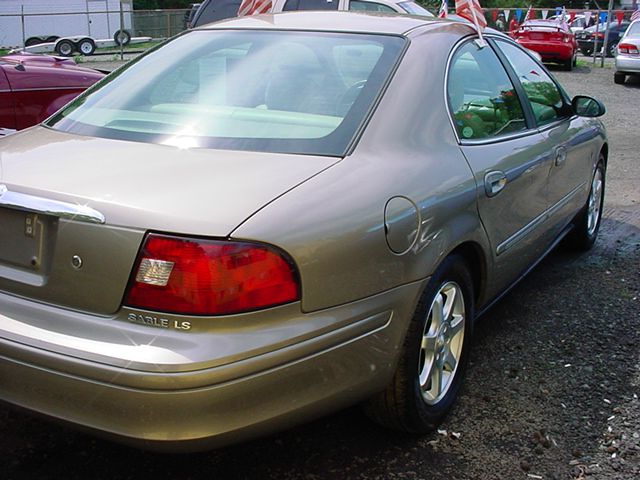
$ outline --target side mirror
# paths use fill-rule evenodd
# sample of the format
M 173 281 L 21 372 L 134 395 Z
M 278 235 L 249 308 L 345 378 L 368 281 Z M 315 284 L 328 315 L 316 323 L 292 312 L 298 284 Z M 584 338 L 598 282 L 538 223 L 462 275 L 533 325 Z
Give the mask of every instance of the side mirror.
M 584 117 L 600 117 L 606 113 L 606 108 L 602 103 L 594 98 L 587 96 L 579 95 L 572 98 L 572 106 L 576 115 Z

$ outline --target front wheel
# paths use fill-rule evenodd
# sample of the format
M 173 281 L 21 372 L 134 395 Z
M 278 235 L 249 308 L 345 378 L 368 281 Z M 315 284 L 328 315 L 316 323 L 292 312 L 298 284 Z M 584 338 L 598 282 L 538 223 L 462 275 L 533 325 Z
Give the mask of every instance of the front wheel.
M 77 48 L 79 52 L 83 55 L 88 56 L 92 55 L 96 49 L 96 45 L 93 39 L 89 38 L 84 38 L 77 43 Z
M 55 47 L 55 51 L 60 55 L 67 57 L 72 56 L 75 50 L 75 46 L 73 42 L 69 40 L 64 39 L 58 41 Z
M 574 228 L 567 238 L 567 244 L 572 248 L 576 250 L 583 251 L 589 250 L 593 245 L 597 237 L 601 222 L 604 202 L 605 184 L 605 167 L 603 154 L 601 154 L 592 179 L 589 195 L 585 205 L 574 221 Z
M 444 261 L 433 276 L 422 295 L 408 329 L 396 371 L 389 386 L 365 405 L 365 411 L 374 420 L 384 426 L 412 433 L 425 433 L 436 428 L 453 405 L 463 378 L 473 326 L 474 307 L 473 286 L 470 274 L 461 256 L 452 255 Z

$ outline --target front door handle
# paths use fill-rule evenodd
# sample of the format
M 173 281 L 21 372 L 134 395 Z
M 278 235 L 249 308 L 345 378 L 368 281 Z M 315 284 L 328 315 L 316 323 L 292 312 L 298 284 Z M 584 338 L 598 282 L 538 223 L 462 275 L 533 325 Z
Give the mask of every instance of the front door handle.
M 485 183 L 485 192 L 488 197 L 492 197 L 501 192 L 507 183 L 507 178 L 505 173 L 501 171 L 491 171 L 485 175 L 484 179 Z
M 556 148 L 555 164 L 557 166 L 561 166 L 566 160 L 567 155 L 567 151 L 566 147 L 562 146 L 560 146 Z

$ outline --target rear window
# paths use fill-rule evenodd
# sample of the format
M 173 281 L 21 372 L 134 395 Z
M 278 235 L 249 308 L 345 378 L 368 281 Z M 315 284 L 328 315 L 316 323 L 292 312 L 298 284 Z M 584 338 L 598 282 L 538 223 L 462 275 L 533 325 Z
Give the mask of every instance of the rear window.
M 55 129 L 76 134 L 177 146 L 184 148 L 209 148 L 343 156 L 390 74 L 405 44 L 405 39 L 395 36 L 298 32 L 210 30 L 191 32 L 142 57 L 128 68 L 110 77 L 101 88 L 89 90 L 48 122 Z

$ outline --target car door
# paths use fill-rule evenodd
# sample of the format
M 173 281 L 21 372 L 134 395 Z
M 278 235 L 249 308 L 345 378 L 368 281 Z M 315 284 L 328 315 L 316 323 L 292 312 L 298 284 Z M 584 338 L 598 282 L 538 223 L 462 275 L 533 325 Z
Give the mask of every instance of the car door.
M 13 95 L 6 75 L 4 71 L 5 66 L 0 62 L 0 128 L 11 129 L 15 129 L 16 127 L 15 111 Z
M 521 84 L 534 115 L 534 119 L 542 138 L 541 146 L 551 159 L 547 187 L 547 195 L 549 203 L 547 226 L 549 241 L 556 237 L 583 205 L 589 189 L 589 184 L 598 147 L 597 142 L 598 130 L 592 120 L 579 117 L 575 115 L 566 95 L 548 73 L 544 67 L 517 46 L 505 41 L 499 40 L 495 42 L 506 56 Z
M 519 92 L 492 48 L 488 46 L 480 47 L 473 41 L 467 41 L 458 47 L 451 58 L 447 82 L 447 89 L 450 111 L 461 149 L 473 172 L 477 185 L 479 214 L 491 244 L 496 275 L 491 281 L 489 296 L 500 291 L 528 268 L 542 253 L 541 238 L 545 235 L 541 224 L 547 207 L 546 184 L 551 160 L 543 145 L 543 138 L 532 123 L 531 114 L 523 108 Z

